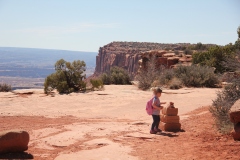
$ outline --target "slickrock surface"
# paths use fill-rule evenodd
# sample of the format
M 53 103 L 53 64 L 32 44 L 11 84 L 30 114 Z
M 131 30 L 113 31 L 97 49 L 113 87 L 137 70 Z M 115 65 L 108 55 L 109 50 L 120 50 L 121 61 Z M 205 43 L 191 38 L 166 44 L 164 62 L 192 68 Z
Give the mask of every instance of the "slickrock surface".
M 36 160 L 55 159 L 59 160 L 64 159 L 78 160 L 79 158 L 88 160 L 95 159 L 97 155 L 99 160 L 110 159 L 127 159 L 131 160 L 140 159 L 164 160 L 171 159 L 215 159 L 239 159 L 240 151 L 238 142 L 233 140 L 231 136 L 220 136 L 214 128 L 214 121 L 209 112 L 207 107 L 201 107 L 210 105 L 215 98 L 217 89 L 208 89 L 204 88 L 198 89 L 190 88 L 186 88 L 178 90 L 164 90 L 160 101 L 174 102 L 179 111 L 182 127 L 186 131 L 174 133 L 168 131 L 158 135 L 153 135 L 149 134 L 150 126 L 152 122 L 152 117 L 147 115 L 145 111 L 146 102 L 152 97 L 152 92 L 148 91 L 140 91 L 134 86 L 105 86 L 105 90 L 86 93 L 74 93 L 67 95 L 62 95 L 56 94 L 52 96 L 47 96 L 43 94 L 43 90 L 23 90 L 12 93 L 0 93 L 0 106 L 1 110 L 0 115 L 0 131 L 7 130 L 14 128 L 25 130 L 30 134 L 31 139 L 29 145 L 28 152 L 32 154 Z

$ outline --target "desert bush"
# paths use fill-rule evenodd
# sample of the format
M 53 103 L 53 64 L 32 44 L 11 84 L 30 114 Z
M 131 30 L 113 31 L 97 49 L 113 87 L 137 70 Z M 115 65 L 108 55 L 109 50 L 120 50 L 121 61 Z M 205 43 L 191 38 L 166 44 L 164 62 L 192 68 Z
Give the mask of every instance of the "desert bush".
M 104 73 L 100 76 L 102 81 L 104 82 L 102 83 L 106 85 L 111 84 L 118 84 L 116 85 L 121 84 L 119 85 L 131 84 L 130 79 L 130 77 L 128 73 L 122 68 L 116 66 L 111 68 L 109 73 Z
M 111 78 L 110 74 L 104 73 L 100 76 L 101 78 L 101 79 L 103 82 L 103 84 L 107 85 L 111 84 L 111 80 L 110 76 Z
M 0 92 L 8 92 L 12 90 L 11 85 L 5 84 L 7 83 L 4 83 L 0 84 Z
M 141 69 L 140 67 L 140 70 L 136 77 L 137 80 L 139 81 L 138 86 L 139 89 L 145 90 L 150 88 L 154 81 L 158 79 L 158 77 L 160 74 L 162 70 L 161 68 L 157 68 L 156 65 L 156 59 L 155 57 L 151 57 L 144 63 L 146 63 L 144 67 L 143 65 Z
M 234 59 L 235 57 L 235 47 L 232 45 L 227 45 L 222 47 L 221 46 L 217 46 L 209 48 L 208 51 L 202 52 L 198 52 L 193 54 L 193 64 L 199 64 L 203 66 L 206 65 L 210 67 L 214 67 L 216 69 L 215 72 L 218 73 L 223 73 L 227 71 L 231 71 L 231 70 L 223 64 L 229 59 Z
M 217 97 L 213 102 L 213 104 L 211 108 L 210 106 L 210 111 L 215 118 L 216 124 L 217 127 L 219 131 L 223 133 L 229 133 L 233 126 L 231 122 L 230 121 L 229 115 L 229 111 L 234 103 L 239 99 L 240 99 L 240 79 L 238 78 L 239 79 L 235 79 L 229 84 L 221 91 L 217 93 Z
M 94 89 L 95 88 L 100 89 L 104 87 L 103 82 L 101 79 L 91 79 L 90 82 L 92 86 L 93 91 Z
M 187 55 L 192 55 L 193 53 L 193 51 L 189 49 L 185 49 L 187 50 L 184 50 L 184 54 Z
M 182 88 L 182 81 L 179 79 L 174 77 L 170 82 L 169 84 L 169 88 L 172 89 L 178 89 Z
M 168 85 L 171 80 L 175 77 L 176 77 L 175 73 L 173 69 L 165 69 L 162 73 L 161 75 L 160 73 L 159 80 L 160 84 L 163 85 Z
M 55 64 L 55 70 L 56 72 L 46 77 L 44 85 L 44 92 L 48 94 L 49 93 L 56 88 L 59 93 L 69 93 L 86 89 L 86 83 L 83 81 L 86 77 L 85 73 L 84 75 L 86 65 L 84 61 L 79 61 L 81 60 L 74 61 L 71 63 L 66 61 L 62 59 L 59 59 Z
M 159 78 L 159 83 L 162 85 L 166 85 L 170 87 L 170 88 L 174 88 L 176 89 L 178 88 L 177 85 L 172 85 L 175 84 L 179 84 L 180 89 L 182 86 L 193 87 L 216 87 L 219 82 L 217 75 L 214 72 L 214 68 L 212 68 L 205 66 L 199 66 L 193 65 L 191 66 L 179 66 L 178 68 L 174 69 L 167 69 L 163 71 Z
M 193 65 L 191 66 L 180 66 L 174 70 L 176 77 L 181 80 L 184 85 L 188 87 L 217 87 L 215 86 L 220 83 L 219 82 L 217 75 L 214 72 L 214 68 L 213 68 L 206 66 L 201 66 Z

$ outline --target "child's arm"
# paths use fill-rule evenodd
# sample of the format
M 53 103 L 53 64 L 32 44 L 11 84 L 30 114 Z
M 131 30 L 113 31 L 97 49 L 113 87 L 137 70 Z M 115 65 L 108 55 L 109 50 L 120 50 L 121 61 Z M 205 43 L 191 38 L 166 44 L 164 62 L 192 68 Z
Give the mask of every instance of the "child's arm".
M 153 106 L 152 104 L 153 108 L 154 108 L 158 110 L 164 109 L 163 108 L 161 105 L 160 107 L 156 106 L 153 102 Z
M 166 104 L 166 102 L 160 102 L 160 104 Z

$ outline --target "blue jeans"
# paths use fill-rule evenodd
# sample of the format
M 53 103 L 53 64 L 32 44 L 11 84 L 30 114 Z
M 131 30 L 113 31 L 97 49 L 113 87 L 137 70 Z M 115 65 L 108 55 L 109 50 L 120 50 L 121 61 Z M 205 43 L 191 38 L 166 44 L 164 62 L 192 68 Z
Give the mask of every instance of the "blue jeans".
M 158 129 L 160 121 L 160 116 L 158 115 L 152 115 L 153 121 L 152 125 L 151 130 Z

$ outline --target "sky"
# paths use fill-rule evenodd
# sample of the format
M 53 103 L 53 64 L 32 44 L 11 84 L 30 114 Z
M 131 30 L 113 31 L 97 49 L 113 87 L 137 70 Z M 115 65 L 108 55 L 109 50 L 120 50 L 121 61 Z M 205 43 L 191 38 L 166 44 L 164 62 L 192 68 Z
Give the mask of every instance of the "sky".
M 99 0 L 0 0 L 0 47 L 14 47 L 37 48 L 54 49 L 97 52 L 99 48 L 113 41 L 155 42 L 158 43 L 210 43 L 222 45 L 233 43 L 237 40 L 237 29 L 240 24 L 240 0 L 202 0 L 200 1 L 190 0 Z

